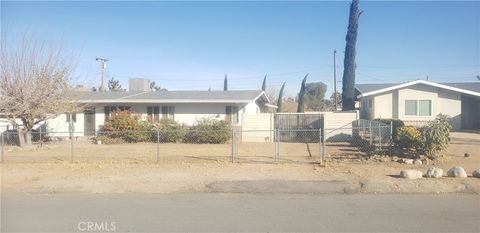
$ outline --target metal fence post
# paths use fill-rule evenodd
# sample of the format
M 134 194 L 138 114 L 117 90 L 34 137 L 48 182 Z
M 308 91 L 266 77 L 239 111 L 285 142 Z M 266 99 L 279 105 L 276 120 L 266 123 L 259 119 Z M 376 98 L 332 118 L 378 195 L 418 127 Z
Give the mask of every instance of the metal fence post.
M 235 163 L 235 145 L 236 141 L 235 136 L 235 130 L 236 129 L 232 128 L 232 132 L 231 136 L 232 138 L 231 145 L 232 143 L 231 148 L 231 162 L 234 163 Z
M 318 140 L 319 145 L 318 143 L 319 147 L 319 156 L 321 160 L 322 160 L 323 156 L 322 155 L 322 144 L 321 142 L 322 138 L 321 133 L 322 135 L 322 128 L 324 127 L 318 129 L 319 136 L 318 138 L 319 142 Z M 324 163 L 323 162 L 323 161 L 320 162 Z
M 1 132 L 1 151 L 0 158 L 0 162 L 3 162 L 4 152 L 4 132 Z
M 73 150 L 74 145 L 73 138 L 73 131 L 72 122 L 70 122 L 69 127 L 69 131 L 71 144 L 70 148 L 71 162 L 73 162 L 74 152 L 74 148 Z
M 276 129 L 276 133 L 275 131 L 276 137 L 275 154 L 275 159 L 277 163 L 279 162 L 280 158 L 280 132 L 279 134 L 280 130 L 281 129 Z
M 372 129 L 372 121 L 370 121 L 369 124 L 369 135 L 370 145 L 374 144 L 373 143 L 373 140 L 372 135 L 373 137 L 372 132 L 373 132 Z
M 326 159 L 326 148 L 325 141 L 326 143 L 325 127 L 322 127 L 322 163 L 325 163 Z
M 390 156 L 392 156 L 393 139 L 393 121 L 390 121 L 390 141 L 389 145 L 390 143 L 389 147 L 391 148 L 389 148 L 390 152 Z
M 382 134 L 381 129 L 382 131 L 382 127 L 379 123 L 378 134 L 379 132 L 379 147 L 381 151 L 382 149 Z
M 156 157 L 156 161 L 158 164 L 160 156 L 159 153 L 160 137 L 160 132 L 161 131 L 157 130 L 157 144 Z

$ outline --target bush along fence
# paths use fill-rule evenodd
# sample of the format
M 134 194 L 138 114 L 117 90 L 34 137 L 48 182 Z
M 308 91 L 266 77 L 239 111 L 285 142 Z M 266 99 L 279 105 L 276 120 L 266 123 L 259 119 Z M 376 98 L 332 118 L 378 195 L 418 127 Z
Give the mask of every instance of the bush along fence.
M 237 128 L 232 128 L 228 122 L 222 121 L 202 120 L 192 127 L 179 124 L 172 120 L 165 119 L 155 125 L 149 125 L 143 121 L 132 127 L 131 122 L 117 119 L 111 121 L 92 137 L 84 137 L 82 132 L 76 132 L 72 129 L 68 132 L 32 132 L 33 145 L 39 149 L 15 150 L 19 135 L 14 131 L 7 131 L 1 134 L 2 161 L 5 154 L 9 154 L 8 159 L 20 159 L 28 156 L 33 160 L 41 160 L 43 156 L 55 156 L 55 151 L 59 151 L 61 160 L 78 161 L 93 159 L 115 158 L 144 159 L 151 161 L 161 162 L 163 158 L 173 158 L 178 157 L 217 160 L 221 159 L 233 162 L 284 162 L 323 163 L 330 158 L 342 154 L 361 153 L 365 154 L 386 153 L 390 150 L 392 143 L 392 124 L 386 124 L 378 121 L 360 120 L 354 121 L 347 125 L 332 129 L 325 128 L 315 129 L 242 130 Z M 42 147 L 48 146 L 48 153 L 42 153 Z

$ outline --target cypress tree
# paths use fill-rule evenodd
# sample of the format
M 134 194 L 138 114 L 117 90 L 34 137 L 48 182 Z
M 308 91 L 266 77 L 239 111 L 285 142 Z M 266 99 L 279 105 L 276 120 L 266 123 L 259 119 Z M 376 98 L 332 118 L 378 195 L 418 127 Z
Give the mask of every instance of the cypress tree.
M 225 74 L 224 83 L 224 91 L 227 91 L 228 89 L 228 85 L 227 74 Z
M 262 87 L 262 91 L 266 91 L 266 80 L 267 76 L 266 74 L 263 80 Z
M 279 92 L 278 100 L 277 105 L 278 109 L 277 107 L 277 112 L 279 113 L 283 111 L 282 107 L 283 101 L 283 93 L 285 86 L 285 82 L 284 82 Z
M 298 95 L 298 103 L 297 112 L 299 113 L 303 113 L 304 111 L 304 99 L 305 91 L 306 81 L 309 74 L 307 73 L 304 78 L 302 82 L 300 91 Z
M 356 50 L 356 45 L 358 29 L 358 21 L 360 16 L 362 12 L 358 9 L 359 0 L 352 0 L 350 7 L 350 12 L 348 29 L 346 37 L 346 44 L 344 62 L 344 69 L 342 83 L 342 110 L 355 110 L 354 96 L 355 74 L 355 70 L 356 66 L 355 62 Z

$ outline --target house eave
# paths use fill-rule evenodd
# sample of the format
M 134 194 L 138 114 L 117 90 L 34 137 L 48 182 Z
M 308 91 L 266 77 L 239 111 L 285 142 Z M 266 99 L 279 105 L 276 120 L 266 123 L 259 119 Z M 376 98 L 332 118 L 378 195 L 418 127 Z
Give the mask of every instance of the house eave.
M 357 96 L 357 99 L 374 95 L 379 94 L 390 91 L 406 87 L 418 84 L 423 84 L 436 87 L 453 91 L 461 93 L 480 97 L 480 93 L 455 87 L 453 87 L 441 84 L 428 81 L 424 80 L 417 80 L 415 81 L 409 82 L 389 87 L 369 92 L 363 93 Z

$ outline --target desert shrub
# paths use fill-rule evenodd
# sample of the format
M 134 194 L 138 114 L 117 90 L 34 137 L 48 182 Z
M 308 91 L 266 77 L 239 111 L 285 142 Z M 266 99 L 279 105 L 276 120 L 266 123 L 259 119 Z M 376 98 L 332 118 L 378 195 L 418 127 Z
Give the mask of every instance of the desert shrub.
M 374 121 L 378 121 L 388 125 L 392 122 L 392 137 L 394 141 L 397 139 L 397 129 L 406 125 L 404 123 L 403 121 L 399 119 L 388 118 L 382 119 L 384 118 L 376 118 L 378 119 L 374 119 Z
M 126 142 L 121 138 L 117 137 L 111 137 L 105 136 L 101 135 L 103 136 L 99 136 L 94 139 L 94 143 L 98 143 L 98 141 L 101 141 L 102 144 L 107 144 L 105 145 L 114 144 L 121 144 Z
M 425 155 L 431 159 L 436 159 L 441 151 L 446 150 L 450 141 L 450 132 L 452 128 L 448 120 L 448 116 L 440 114 L 436 118 L 436 119 L 430 122 L 422 129 L 424 141 L 424 146 L 423 148 Z
M 184 124 L 180 124 L 175 121 L 171 119 L 161 119 L 159 122 L 157 129 L 161 132 L 159 134 L 160 138 L 160 142 L 169 142 L 173 143 L 177 142 L 181 142 L 185 137 L 187 129 L 185 125 Z M 155 134 L 155 140 L 157 136 Z
M 417 154 L 421 148 L 423 143 L 422 132 L 415 127 L 413 126 L 404 126 L 402 127 L 397 128 L 396 135 L 395 145 L 400 149 L 405 152 Z
M 113 112 L 111 117 L 106 121 L 104 125 L 101 129 L 102 136 L 113 138 L 121 138 L 125 142 L 131 143 L 148 141 L 151 137 L 151 125 L 148 124 L 148 122 L 140 122 L 138 118 L 133 115 L 130 111 L 116 111 L 118 112 Z
M 186 142 L 197 143 L 202 143 L 217 144 L 226 143 L 231 137 L 231 127 L 229 122 L 223 120 L 207 119 L 202 119 L 197 121 L 197 122 L 186 135 L 185 140 Z

